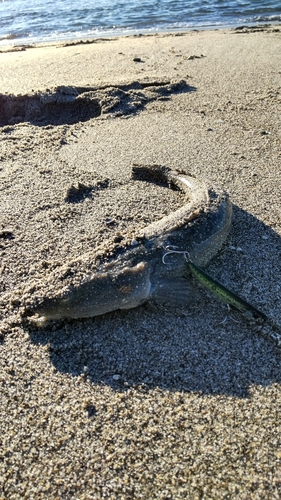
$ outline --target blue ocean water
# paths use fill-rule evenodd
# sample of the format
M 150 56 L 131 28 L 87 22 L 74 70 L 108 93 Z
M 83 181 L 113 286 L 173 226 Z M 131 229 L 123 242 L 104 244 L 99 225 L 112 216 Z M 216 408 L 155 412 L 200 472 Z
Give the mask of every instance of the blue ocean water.
M 0 44 L 26 44 L 35 42 L 87 38 L 99 36 L 165 31 L 231 26 L 246 24 L 281 22 L 281 0 L 83 0 L 83 2 L 76 0 L 69 2 L 65 0 L 0 0 Z

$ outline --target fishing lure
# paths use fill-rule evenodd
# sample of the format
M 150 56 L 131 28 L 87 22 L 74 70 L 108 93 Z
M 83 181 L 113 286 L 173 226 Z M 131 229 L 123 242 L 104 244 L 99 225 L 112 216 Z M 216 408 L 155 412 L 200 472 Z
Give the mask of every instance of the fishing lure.
M 188 268 L 195 277 L 202 285 L 213 293 L 217 298 L 241 312 L 249 319 L 253 319 L 262 324 L 267 323 L 274 330 L 281 333 L 281 329 L 279 325 L 276 324 L 265 314 L 234 292 L 230 290 L 222 284 L 213 278 L 199 266 L 192 261 L 188 251 L 184 251 L 173 249 L 169 249 L 168 246 L 167 251 L 163 256 L 162 263 L 166 264 L 166 256 L 175 253 L 182 254 L 184 257 Z M 281 335 L 277 333 L 263 332 L 276 342 L 278 347 L 281 347 Z
M 231 306 L 243 313 L 250 313 L 255 318 L 260 318 L 264 320 L 268 319 L 266 315 L 262 312 L 257 309 L 251 304 L 245 300 L 213 278 L 208 274 L 201 268 L 191 261 L 187 261 L 188 267 L 194 276 L 207 288 L 216 296 L 221 300 Z

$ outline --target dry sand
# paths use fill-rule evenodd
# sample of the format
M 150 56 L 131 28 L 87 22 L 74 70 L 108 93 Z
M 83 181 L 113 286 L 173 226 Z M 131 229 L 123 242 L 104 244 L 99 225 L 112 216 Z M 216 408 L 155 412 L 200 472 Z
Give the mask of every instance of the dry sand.
M 9 315 L 11 298 L 14 306 L 22 291 L 64 263 L 113 240 L 125 231 L 134 231 L 181 205 L 179 194 L 161 187 L 132 181 L 130 175 L 132 163 L 159 163 L 187 171 L 205 180 L 210 187 L 226 189 L 234 204 L 233 229 L 224 247 L 208 266 L 208 271 L 281 324 L 280 299 L 281 220 L 280 215 L 281 170 L 281 27 L 268 27 L 141 36 L 15 49 L 0 53 L 0 141 L 0 227 L 2 324 Z M 230 312 L 201 289 L 196 303 L 184 310 L 158 309 L 149 305 L 92 319 L 54 323 L 43 329 L 18 324 L 5 330 L 1 347 L 1 499 L 181 499 L 280 499 L 281 477 L 280 419 L 281 409 L 281 354 L 269 340 L 260 336 L 235 312 Z

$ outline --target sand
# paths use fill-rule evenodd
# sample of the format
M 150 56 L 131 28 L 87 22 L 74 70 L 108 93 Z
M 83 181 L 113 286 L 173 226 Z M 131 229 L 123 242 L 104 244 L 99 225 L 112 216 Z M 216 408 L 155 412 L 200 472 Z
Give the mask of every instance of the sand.
M 1 271 L 0 296 L 2 325 L 1 364 L 1 499 L 180 499 L 265 499 L 280 498 L 281 474 L 280 423 L 281 399 L 281 353 L 269 339 L 263 337 L 237 312 L 231 311 L 198 286 L 197 300 L 184 309 L 158 308 L 149 304 L 136 309 L 83 320 L 53 322 L 44 328 L 8 322 L 12 311 L 32 284 L 42 281 L 62 265 L 115 240 L 126 231 L 131 234 L 182 205 L 179 192 L 131 180 L 132 163 L 162 164 L 188 172 L 206 181 L 210 188 L 227 190 L 234 205 L 233 229 L 223 248 L 207 267 L 207 271 L 281 324 L 280 297 L 281 218 L 280 207 L 281 26 L 125 37 L 3 49 L 0 55 L 0 180 L 0 233 Z

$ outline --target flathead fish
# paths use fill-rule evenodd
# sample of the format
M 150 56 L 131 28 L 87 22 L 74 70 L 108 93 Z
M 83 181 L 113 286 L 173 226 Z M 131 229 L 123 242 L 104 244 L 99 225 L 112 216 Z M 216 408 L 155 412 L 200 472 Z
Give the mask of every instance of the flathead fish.
M 205 183 L 192 176 L 161 166 L 135 166 L 131 172 L 134 179 L 164 184 L 173 189 L 179 190 L 188 196 L 184 205 L 176 211 L 149 225 L 137 233 L 133 242 L 117 252 L 113 259 L 100 265 L 97 271 L 76 286 L 72 286 L 53 297 L 41 297 L 27 314 L 37 314 L 43 321 L 64 318 L 81 318 L 97 316 L 114 310 L 134 308 L 149 300 L 175 305 L 184 305 L 191 301 L 193 292 L 191 282 L 186 276 L 185 261 L 174 253 L 166 264 L 162 258 L 168 248 L 183 248 L 188 250 L 193 262 L 204 266 L 219 251 L 229 232 L 232 215 L 232 206 L 228 196 L 223 193 L 217 194 L 207 189 Z

